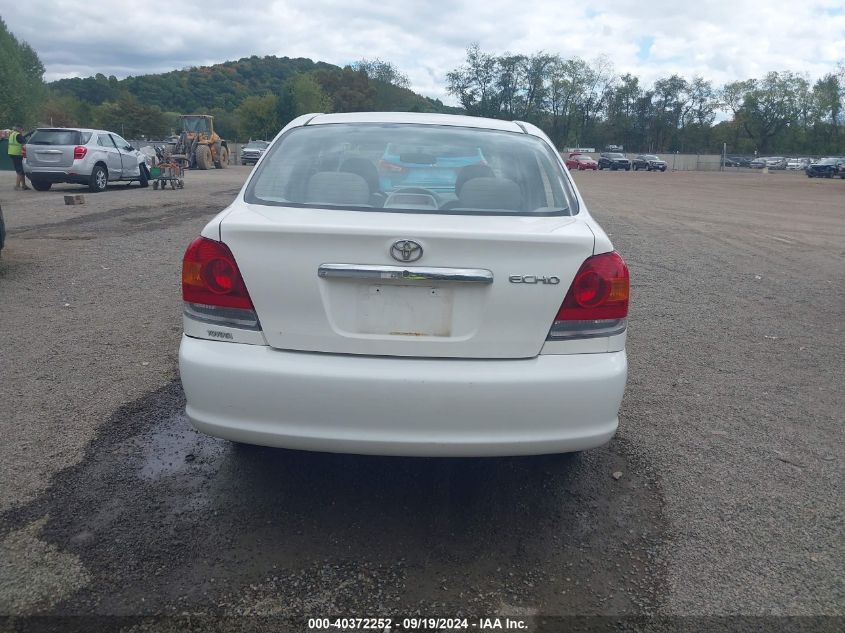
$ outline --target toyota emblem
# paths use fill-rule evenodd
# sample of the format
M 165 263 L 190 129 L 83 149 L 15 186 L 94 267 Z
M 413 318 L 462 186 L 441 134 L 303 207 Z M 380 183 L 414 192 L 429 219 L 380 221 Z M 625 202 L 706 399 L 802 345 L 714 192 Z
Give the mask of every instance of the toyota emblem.
M 413 262 L 419 260 L 423 254 L 423 248 L 418 242 L 411 240 L 398 240 L 391 245 L 390 254 L 396 260 L 402 262 Z

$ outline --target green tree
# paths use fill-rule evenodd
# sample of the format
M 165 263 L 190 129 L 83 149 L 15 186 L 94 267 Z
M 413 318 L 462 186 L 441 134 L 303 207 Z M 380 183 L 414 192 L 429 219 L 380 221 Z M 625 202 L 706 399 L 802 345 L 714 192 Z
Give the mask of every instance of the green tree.
M 244 140 L 249 139 L 272 139 L 280 129 L 277 114 L 278 97 L 269 93 L 262 96 L 249 96 L 244 99 L 235 111 L 240 138 Z
M 99 127 L 115 132 L 128 139 L 144 137 L 155 138 L 161 138 L 169 133 L 169 121 L 159 108 L 142 104 L 134 95 L 124 91 L 115 102 L 106 102 L 94 108 L 93 115 L 94 123 Z
M 795 73 L 785 72 L 769 72 L 760 80 L 755 79 L 727 84 L 722 92 L 724 100 L 733 111 L 737 122 L 759 152 L 765 153 L 778 146 L 777 139 L 783 136 L 790 126 L 798 122 L 803 96 L 807 91 L 807 80 Z
M 8 29 L 4 21 L 0 18 L 0 126 L 4 127 L 17 124 L 27 127 L 35 123 L 38 117 L 38 107 L 44 95 L 44 86 L 43 81 L 44 67 L 33 48 L 24 42 L 20 42 Z
M 814 137 L 816 143 L 832 153 L 836 153 L 841 147 L 842 126 L 845 122 L 843 118 L 843 110 L 845 106 L 845 67 L 841 67 L 838 72 L 832 72 L 819 79 L 812 88 L 812 98 Z
M 286 81 L 277 102 L 277 114 L 279 125 L 283 127 L 296 117 L 309 113 L 324 113 L 331 112 L 333 108 L 332 100 L 326 95 L 321 86 L 311 74 L 300 74 Z
M 239 138 L 239 124 L 238 117 L 232 112 L 227 111 L 222 108 L 212 108 L 209 113 L 215 118 L 213 123 L 215 132 L 224 139 L 230 139 L 234 140 Z
M 322 70 L 314 73 L 314 78 L 319 84 L 323 91 L 330 99 L 336 112 L 351 112 L 370 111 L 376 109 L 376 101 L 377 93 L 366 72 L 362 70 L 356 70 L 349 66 L 337 71 Z
M 297 102 L 292 81 L 289 78 L 283 85 L 277 100 L 277 109 L 276 113 L 278 125 L 283 129 L 288 123 L 298 116 Z
M 91 109 L 90 105 L 81 101 L 73 95 L 59 95 L 50 93 L 42 103 L 40 107 L 38 121 L 42 125 L 65 127 L 86 126 L 91 125 Z
M 371 60 L 365 58 L 351 65 L 354 70 L 364 71 L 371 80 L 380 82 L 402 88 L 410 88 L 410 81 L 407 75 L 399 70 L 392 62 L 382 60 L 378 58 Z
M 499 74 L 500 66 L 496 57 L 481 50 L 478 43 L 473 43 L 467 48 L 465 64 L 447 74 L 447 91 L 458 99 L 465 110 L 470 114 L 478 116 L 495 116 L 499 114 L 501 97 L 499 88 L 500 80 Z

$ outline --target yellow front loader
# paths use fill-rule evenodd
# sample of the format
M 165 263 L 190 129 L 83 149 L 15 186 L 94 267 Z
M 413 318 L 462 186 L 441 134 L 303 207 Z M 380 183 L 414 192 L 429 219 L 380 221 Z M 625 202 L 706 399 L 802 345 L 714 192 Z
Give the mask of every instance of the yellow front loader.
M 229 153 L 227 142 L 223 140 L 214 132 L 212 115 L 181 115 L 182 130 L 173 153 L 172 157 L 184 159 L 188 167 L 207 171 L 212 165 L 219 169 L 228 167 Z

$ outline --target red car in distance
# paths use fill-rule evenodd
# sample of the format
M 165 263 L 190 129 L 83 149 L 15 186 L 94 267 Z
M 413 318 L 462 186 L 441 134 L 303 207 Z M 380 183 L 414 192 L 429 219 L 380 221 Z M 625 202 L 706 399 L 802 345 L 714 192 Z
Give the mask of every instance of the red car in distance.
M 571 170 L 597 170 L 598 166 L 597 162 L 588 156 L 581 154 L 571 154 L 565 161 L 567 168 Z

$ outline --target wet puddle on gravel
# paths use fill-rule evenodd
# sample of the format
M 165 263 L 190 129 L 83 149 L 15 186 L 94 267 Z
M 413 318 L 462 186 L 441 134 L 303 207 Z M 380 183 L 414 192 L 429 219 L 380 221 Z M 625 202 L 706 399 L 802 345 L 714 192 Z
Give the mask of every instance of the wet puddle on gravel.
M 643 469 L 632 463 L 620 441 L 579 456 L 479 459 L 387 458 L 307 453 L 232 444 L 194 432 L 184 416 L 181 386 L 176 382 L 122 409 L 104 424 L 82 463 L 56 475 L 49 491 L 30 505 L 2 518 L 2 530 L 48 515 L 43 538 L 78 557 L 92 576 L 91 584 L 55 608 L 57 612 L 137 613 L 141 603 L 149 611 L 242 614 L 360 613 L 390 605 L 391 612 L 437 612 L 492 613 L 504 606 L 530 613 L 646 613 L 655 609 L 662 581 L 657 561 L 664 530 L 659 490 Z M 625 473 L 618 482 L 610 475 L 617 470 Z

